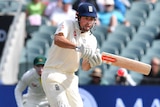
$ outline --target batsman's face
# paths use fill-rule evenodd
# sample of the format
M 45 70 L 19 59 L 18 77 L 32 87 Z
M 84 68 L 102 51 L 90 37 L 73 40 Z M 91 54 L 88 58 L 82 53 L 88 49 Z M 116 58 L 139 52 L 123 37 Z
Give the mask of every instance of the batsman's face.
M 96 21 L 96 19 L 92 17 L 84 17 L 84 16 L 80 18 L 80 29 L 84 32 L 86 32 L 90 30 L 94 25 Z
M 38 75 L 42 76 L 41 75 L 43 71 L 43 66 L 45 66 L 41 64 L 39 65 L 34 66 L 34 67 L 36 70 L 38 74 Z

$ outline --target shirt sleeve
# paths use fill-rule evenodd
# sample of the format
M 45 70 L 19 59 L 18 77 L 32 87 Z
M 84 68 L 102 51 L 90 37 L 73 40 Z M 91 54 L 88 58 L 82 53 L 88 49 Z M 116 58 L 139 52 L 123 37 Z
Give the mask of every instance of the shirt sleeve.
M 23 107 L 23 95 L 22 94 L 25 89 L 26 89 L 27 85 L 25 81 L 24 76 L 22 78 L 17 84 L 14 91 L 15 97 L 16 102 L 18 107 Z
M 69 27 L 68 24 L 70 24 L 66 21 L 63 21 L 58 27 L 55 34 L 62 33 L 63 33 L 64 37 L 67 38 L 68 34 Z

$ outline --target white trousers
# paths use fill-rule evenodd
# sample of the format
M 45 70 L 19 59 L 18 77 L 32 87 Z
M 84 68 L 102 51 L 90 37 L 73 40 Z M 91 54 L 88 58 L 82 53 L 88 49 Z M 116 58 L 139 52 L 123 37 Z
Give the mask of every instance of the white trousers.
M 56 71 L 58 70 L 50 69 L 44 69 L 44 72 L 43 72 L 41 77 L 42 81 L 42 85 L 43 87 L 49 102 L 51 107 L 83 107 L 83 103 L 81 97 L 79 93 L 78 86 L 78 77 L 73 73 L 63 73 Z
M 24 107 L 50 107 L 47 101 L 41 102 L 39 103 L 35 102 L 35 103 L 32 101 L 26 100 L 28 101 L 24 102 Z
M 38 107 L 38 104 L 26 103 L 25 102 L 24 107 Z
M 23 103 L 24 107 L 49 107 L 49 104 L 47 99 L 40 96 L 36 97 L 38 96 L 34 97 L 36 96 L 29 96 L 26 94 L 24 94 L 23 97 Z

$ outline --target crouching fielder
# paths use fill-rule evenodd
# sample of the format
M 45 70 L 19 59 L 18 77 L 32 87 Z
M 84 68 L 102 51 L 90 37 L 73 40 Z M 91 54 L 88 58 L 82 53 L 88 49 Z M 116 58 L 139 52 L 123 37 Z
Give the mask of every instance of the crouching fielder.
M 78 86 L 78 78 L 75 74 L 75 71 L 77 71 L 79 67 L 79 65 L 82 65 L 82 69 L 84 70 L 88 70 L 91 68 L 101 64 L 102 60 L 101 59 L 101 55 L 98 49 L 97 48 L 97 41 L 93 34 L 90 32 L 91 28 L 95 25 L 97 16 L 95 7 L 91 4 L 87 3 L 82 3 L 79 7 L 77 11 L 77 20 L 73 21 L 69 20 L 67 20 L 61 23 L 58 27 L 54 36 L 54 40 L 52 45 L 49 51 L 48 57 L 44 67 L 44 71 L 42 74 L 42 83 L 44 90 L 46 94 L 51 107 L 83 107 L 83 103 L 79 93 Z M 82 57 L 82 64 L 80 64 L 80 60 Z
M 48 101 L 47 99 L 44 91 L 41 84 L 41 74 L 43 70 L 44 62 L 45 64 L 46 58 L 43 56 L 37 56 L 34 60 L 33 65 L 35 66 L 23 74 L 22 78 L 18 82 L 15 89 L 15 97 L 17 104 L 18 107 L 49 107 Z M 27 93 L 25 94 L 22 93 L 27 89 Z

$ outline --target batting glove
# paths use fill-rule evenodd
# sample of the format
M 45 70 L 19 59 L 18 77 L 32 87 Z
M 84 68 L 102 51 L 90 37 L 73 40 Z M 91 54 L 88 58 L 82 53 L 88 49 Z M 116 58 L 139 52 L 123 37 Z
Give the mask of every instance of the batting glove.
M 96 66 L 101 65 L 102 61 L 100 51 L 101 50 L 97 49 L 93 56 L 89 58 L 89 62 L 91 67 L 95 67 Z
M 91 56 L 92 58 L 94 53 L 92 49 L 87 47 L 82 44 L 79 48 L 78 46 L 80 53 L 81 51 L 81 57 L 84 59 L 89 59 Z

